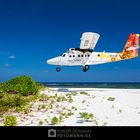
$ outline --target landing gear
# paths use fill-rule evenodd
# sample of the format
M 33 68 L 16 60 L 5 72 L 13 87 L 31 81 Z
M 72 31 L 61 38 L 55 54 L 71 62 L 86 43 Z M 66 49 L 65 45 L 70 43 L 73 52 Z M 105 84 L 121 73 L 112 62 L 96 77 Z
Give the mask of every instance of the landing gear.
M 89 68 L 88 64 L 87 66 L 86 64 L 83 68 L 83 71 L 86 72 Z
M 83 69 L 83 71 L 86 72 L 87 70 L 87 68 L 86 70 L 84 66 Z
M 60 72 L 61 68 L 59 67 L 57 67 L 56 70 L 58 72 Z

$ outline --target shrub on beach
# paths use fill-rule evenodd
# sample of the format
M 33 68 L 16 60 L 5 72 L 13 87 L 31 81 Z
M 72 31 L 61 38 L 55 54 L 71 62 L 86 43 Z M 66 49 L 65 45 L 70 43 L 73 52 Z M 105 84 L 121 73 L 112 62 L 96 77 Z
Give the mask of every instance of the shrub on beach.
M 5 118 L 4 125 L 5 126 L 16 126 L 17 124 L 17 120 L 15 116 L 8 116 Z
M 37 84 L 33 81 L 31 77 L 27 76 L 20 76 L 15 78 L 14 78 L 5 83 L 0 83 L 0 113 L 3 113 L 9 109 L 14 108 L 17 110 L 22 110 L 22 108 L 30 102 L 31 102 L 39 98 L 38 93 L 37 95 L 38 89 Z M 32 96 L 27 96 L 29 95 L 34 95 Z
M 110 101 L 114 101 L 116 99 L 113 97 L 108 97 L 108 99 L 106 100 Z
M 73 102 L 72 96 L 69 96 L 68 98 L 68 102 L 71 103 Z
M 26 102 L 22 96 L 20 95 L 13 95 L 5 94 L 5 95 L 0 101 L 0 106 L 5 107 L 20 107 L 25 104 L 26 104 Z
M 44 94 L 40 94 L 39 97 L 39 101 L 45 101 L 49 100 L 49 97 L 48 96 Z
M 89 93 L 85 92 L 80 92 L 80 94 L 87 95 L 89 96 Z
M 39 121 L 39 125 L 43 125 L 43 121 Z
M 38 90 L 37 83 L 36 85 L 35 81 L 33 81 L 31 77 L 27 76 L 20 76 L 15 78 L 14 78 L 5 83 L 5 90 L 7 93 L 14 94 L 18 93 L 24 96 L 33 95 L 37 94 Z
M 55 117 L 53 117 L 51 121 L 51 122 L 53 125 L 59 123 L 59 118 Z
M 84 112 L 80 112 L 79 115 L 80 113 L 80 117 L 85 119 L 86 120 L 93 119 L 94 115 L 93 117 L 93 114 L 91 114 Z
M 76 111 L 77 109 L 77 107 L 73 106 L 71 108 Z
M 46 86 L 42 83 L 37 83 L 37 86 L 39 90 L 45 90 Z

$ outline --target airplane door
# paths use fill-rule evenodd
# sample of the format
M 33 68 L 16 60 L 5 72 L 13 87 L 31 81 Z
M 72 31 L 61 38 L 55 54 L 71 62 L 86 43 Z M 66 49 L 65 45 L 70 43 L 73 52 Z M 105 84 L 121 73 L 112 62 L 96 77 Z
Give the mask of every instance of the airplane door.
M 81 65 L 81 62 L 83 65 L 83 59 L 84 55 L 82 58 L 77 56 L 79 55 L 77 54 L 71 53 L 73 54 L 69 54 L 68 61 L 69 65 Z
M 85 64 L 87 62 L 88 58 L 88 54 L 85 53 L 83 56 L 83 64 Z
M 73 65 L 74 63 L 75 55 L 73 54 L 69 54 L 68 57 L 68 61 L 69 65 Z

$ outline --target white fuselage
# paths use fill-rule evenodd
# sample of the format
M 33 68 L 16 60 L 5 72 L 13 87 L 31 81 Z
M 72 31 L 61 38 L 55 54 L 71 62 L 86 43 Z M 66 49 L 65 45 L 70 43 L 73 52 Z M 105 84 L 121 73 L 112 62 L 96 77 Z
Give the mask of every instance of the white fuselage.
M 48 60 L 47 63 L 52 65 L 63 66 L 78 66 L 83 65 L 81 66 L 89 65 L 93 65 L 105 63 L 109 61 L 111 57 L 119 57 L 119 54 L 117 53 L 112 53 L 96 52 L 92 52 L 86 51 L 88 52 L 83 52 L 76 50 L 71 50 L 65 53 L 61 56 L 56 57 Z M 105 54 L 106 54 L 110 56 L 110 57 L 104 57 L 104 53 Z M 99 57 L 102 55 L 103 57 Z

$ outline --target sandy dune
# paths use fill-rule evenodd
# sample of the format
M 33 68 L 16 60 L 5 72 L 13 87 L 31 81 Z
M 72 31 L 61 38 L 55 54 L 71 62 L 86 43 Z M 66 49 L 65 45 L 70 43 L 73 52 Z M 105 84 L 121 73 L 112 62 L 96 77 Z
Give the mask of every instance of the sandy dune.
M 30 112 L 28 114 L 22 113 L 13 113 L 10 115 L 15 115 L 17 118 L 17 125 L 20 126 L 76 126 L 140 126 L 140 89 L 120 89 L 86 88 L 73 88 L 65 89 L 51 88 L 50 92 L 46 89 L 39 94 L 44 94 L 51 98 L 47 101 L 38 101 L 34 103 L 32 107 Z M 52 118 L 54 117 L 61 118 L 61 121 L 57 122 L 56 124 L 52 124 Z M 92 114 L 90 118 L 85 118 L 80 115 L 80 113 Z M 0 125 L 3 125 L 2 121 L 0 121 Z M 85 93 L 81 93 L 82 91 L 87 92 Z

